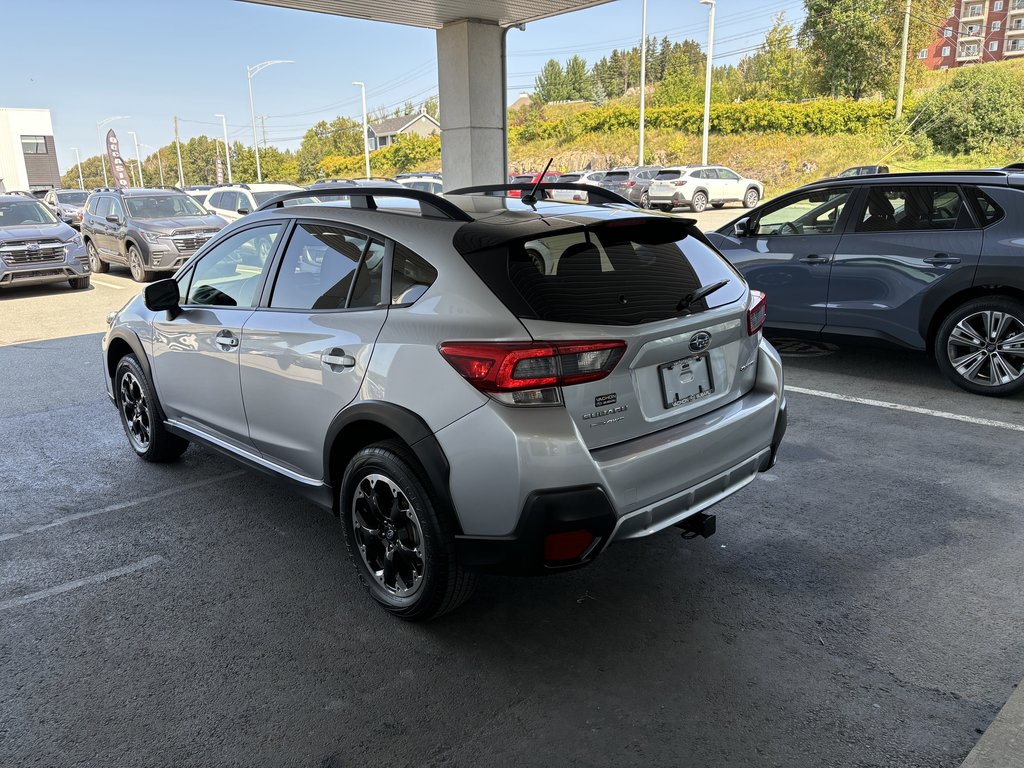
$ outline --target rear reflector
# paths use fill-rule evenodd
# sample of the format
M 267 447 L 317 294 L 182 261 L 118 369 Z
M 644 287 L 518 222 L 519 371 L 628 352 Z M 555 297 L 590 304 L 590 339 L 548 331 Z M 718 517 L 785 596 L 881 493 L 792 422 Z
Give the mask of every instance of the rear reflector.
M 549 534 L 544 538 L 544 560 L 549 563 L 578 560 L 592 543 L 594 539 L 593 534 L 586 530 L 578 530 L 559 533 Z
M 765 325 L 767 309 L 766 295 L 759 291 L 751 290 L 751 303 L 747 313 L 747 325 L 748 335 L 754 335 Z
M 621 358 L 626 348 L 625 341 L 595 342 L 572 343 L 552 342 L 520 343 L 448 342 L 441 344 L 439 350 L 446 360 L 470 383 L 482 392 L 508 392 L 564 386 L 600 380 L 609 374 Z

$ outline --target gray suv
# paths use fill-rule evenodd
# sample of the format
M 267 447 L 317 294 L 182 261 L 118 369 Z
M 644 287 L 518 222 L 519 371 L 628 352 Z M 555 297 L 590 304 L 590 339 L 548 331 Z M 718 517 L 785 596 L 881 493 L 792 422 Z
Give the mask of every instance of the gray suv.
M 766 304 L 688 222 L 620 204 L 576 204 L 457 191 L 445 199 L 410 188 L 339 188 L 347 204 L 285 206 L 291 192 L 225 229 L 169 279 L 155 283 L 112 317 L 103 344 L 106 387 L 133 450 L 145 461 L 174 460 L 194 441 L 278 477 L 339 516 L 356 569 L 373 598 L 397 617 L 425 619 L 456 607 L 469 595 L 476 572 L 549 573 L 588 565 L 611 544 L 675 527 L 689 535 L 713 533 L 715 518 L 704 511 L 772 466 L 787 423 L 780 357 L 761 336 Z
M 957 386 L 979 395 L 1004 396 L 1024 391 L 1024 172 L 1007 170 L 870 175 L 824 180 L 773 200 L 708 236 L 754 287 L 769 293 L 773 301 L 770 327 L 789 334 L 866 338 L 933 354 L 942 373 Z
M 111 264 L 127 265 L 135 282 L 150 282 L 158 273 L 175 271 L 202 245 L 228 223 L 224 219 L 205 210 L 193 197 L 176 188 L 101 188 L 93 192 L 88 199 L 82 221 L 81 230 L 92 271 L 105 274 Z
M 0 194 L 0 287 L 31 285 L 67 281 L 73 289 L 84 289 L 90 286 L 90 270 L 80 235 L 70 225 L 59 219 L 41 202 L 31 197 Z

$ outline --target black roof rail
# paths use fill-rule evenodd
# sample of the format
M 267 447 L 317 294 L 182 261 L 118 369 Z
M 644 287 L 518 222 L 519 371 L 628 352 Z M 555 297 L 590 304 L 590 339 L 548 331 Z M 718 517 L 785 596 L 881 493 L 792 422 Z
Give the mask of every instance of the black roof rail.
M 537 184 L 521 183 L 472 186 L 449 191 L 445 195 L 485 194 L 495 196 L 503 196 L 494 194 L 516 190 L 527 192 L 536 188 L 537 191 L 560 190 L 585 191 L 588 195 L 588 203 L 613 204 L 627 205 L 631 207 L 639 207 L 633 202 L 622 196 L 598 186 L 586 184 L 560 183 L 556 181 Z
M 364 187 L 354 186 L 332 189 L 310 190 L 306 189 L 285 193 L 270 200 L 258 207 L 257 211 L 283 207 L 286 201 L 300 198 L 319 197 L 327 197 L 350 198 L 350 207 L 369 210 L 377 210 L 376 197 L 405 198 L 419 201 L 422 205 L 432 208 L 445 217 L 454 221 L 470 222 L 474 220 L 469 214 L 443 198 L 431 193 L 399 186 L 391 187 Z
M 342 184 L 355 185 L 355 183 L 352 179 L 346 178 L 325 178 L 323 179 L 318 179 L 308 186 L 307 189 L 321 185 L 329 185 Z
M 1004 166 L 1002 170 L 1007 171 L 1015 172 L 1020 171 L 1024 171 L 1024 162 L 1015 162 Z

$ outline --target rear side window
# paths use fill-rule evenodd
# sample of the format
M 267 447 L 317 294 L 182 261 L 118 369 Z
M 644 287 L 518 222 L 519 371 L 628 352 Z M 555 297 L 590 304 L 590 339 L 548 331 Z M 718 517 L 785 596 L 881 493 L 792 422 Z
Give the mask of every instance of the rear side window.
M 856 232 L 883 232 L 969 229 L 975 226 L 962 195 L 957 187 L 942 185 L 910 185 L 902 186 L 880 185 L 868 189 L 865 209 L 856 227 Z
M 375 240 L 371 240 L 364 254 L 363 259 L 357 274 L 349 303 L 349 308 L 367 308 L 380 306 L 382 301 L 382 280 L 384 263 L 385 247 L 383 243 Z
M 391 290 L 391 304 L 409 304 L 416 301 L 433 283 L 437 277 L 437 271 L 421 257 L 414 253 L 404 246 L 396 243 L 394 251 Z
M 97 214 L 97 209 L 100 202 L 101 198 L 93 196 L 89 199 L 87 208 L 89 213 L 95 215 Z
M 658 180 L 675 180 L 679 179 L 681 175 L 681 171 L 677 170 L 664 170 L 659 172 L 655 178 Z
M 665 320 L 679 315 L 678 306 L 682 298 L 703 285 L 725 280 L 730 283 L 704 300 L 691 305 L 691 311 L 701 311 L 737 300 L 745 289 L 736 272 L 710 247 L 675 222 L 653 223 L 646 219 L 635 225 L 615 222 L 616 226 L 600 226 L 511 243 L 506 247 L 465 257 L 495 293 L 518 317 L 559 322 L 626 326 Z
M 368 241 L 365 235 L 335 227 L 301 222 L 296 227 L 287 245 L 270 302 L 271 308 L 328 310 L 345 308 L 354 274 Z
M 112 198 L 108 197 L 100 197 L 97 203 L 95 213 L 101 217 L 105 217 L 112 212 Z

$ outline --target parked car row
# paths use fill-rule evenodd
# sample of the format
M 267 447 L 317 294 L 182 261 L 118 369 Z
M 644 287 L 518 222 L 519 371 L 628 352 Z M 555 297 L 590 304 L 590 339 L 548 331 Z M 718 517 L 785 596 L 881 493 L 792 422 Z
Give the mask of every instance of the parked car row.
M 759 181 L 746 178 L 726 167 L 717 165 L 686 165 L 669 167 L 653 166 L 621 167 L 608 170 L 589 171 L 576 171 L 561 175 L 551 172 L 545 175 L 543 181 L 578 184 L 594 184 L 620 195 L 643 208 L 656 208 L 668 212 L 678 208 L 686 208 L 699 213 L 709 207 L 720 208 L 729 203 L 739 203 L 748 208 L 755 206 L 764 196 L 764 185 Z M 548 194 L 552 199 L 581 202 L 585 200 L 585 195 L 567 190 L 551 190 Z M 539 172 L 510 176 L 510 183 L 536 183 L 540 178 Z

